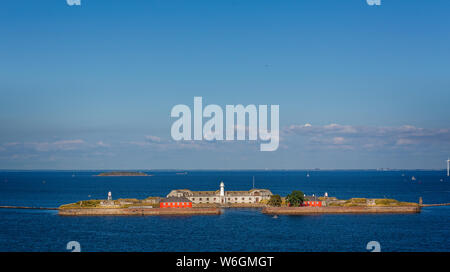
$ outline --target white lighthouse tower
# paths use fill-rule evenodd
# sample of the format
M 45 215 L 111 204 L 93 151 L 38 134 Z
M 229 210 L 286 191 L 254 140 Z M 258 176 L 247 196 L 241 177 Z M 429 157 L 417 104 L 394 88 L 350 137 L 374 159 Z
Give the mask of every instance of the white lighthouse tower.
M 224 189 L 225 185 L 224 186 L 223 180 L 220 184 L 220 201 L 222 204 L 225 203 L 225 193 Z
M 220 185 L 220 196 L 223 197 L 225 196 L 224 191 L 224 187 L 225 187 L 223 182 L 221 182 Z

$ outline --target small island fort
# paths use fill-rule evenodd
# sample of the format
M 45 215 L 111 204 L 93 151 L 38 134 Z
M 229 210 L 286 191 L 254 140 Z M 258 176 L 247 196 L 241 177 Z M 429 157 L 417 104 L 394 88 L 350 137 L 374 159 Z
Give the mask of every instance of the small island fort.
M 70 216 L 107 215 L 192 215 L 217 215 L 221 213 L 223 208 L 261 208 L 262 213 L 270 215 L 300 215 L 323 214 L 370 213 L 418 213 L 422 204 L 420 199 L 419 203 L 403 202 L 392 199 L 385 199 L 353 198 L 346 200 L 342 200 L 335 197 L 329 197 L 327 193 L 319 197 L 314 195 L 308 196 L 302 192 L 296 190 L 284 197 L 274 194 L 269 189 L 258 189 L 254 188 L 247 191 L 225 191 L 225 184 L 221 182 L 217 191 L 193 191 L 189 189 L 179 189 L 173 190 L 165 197 L 152 196 L 145 199 L 129 199 L 121 198 L 114 200 L 110 191 L 106 200 L 86 200 L 60 206 L 58 210 L 60 215 Z

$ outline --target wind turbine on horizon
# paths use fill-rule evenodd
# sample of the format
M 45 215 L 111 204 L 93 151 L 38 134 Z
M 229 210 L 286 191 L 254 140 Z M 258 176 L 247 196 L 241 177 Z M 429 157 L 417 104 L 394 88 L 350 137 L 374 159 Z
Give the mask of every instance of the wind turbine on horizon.
M 447 175 L 449 178 L 450 174 L 450 158 L 448 158 L 447 161 Z

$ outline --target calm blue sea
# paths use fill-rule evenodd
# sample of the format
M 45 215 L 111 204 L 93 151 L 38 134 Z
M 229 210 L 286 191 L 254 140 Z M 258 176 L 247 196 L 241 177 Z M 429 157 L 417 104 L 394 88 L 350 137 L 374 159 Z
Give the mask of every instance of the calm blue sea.
M 258 209 L 226 209 L 220 216 L 162 217 L 60 217 L 56 211 L 0 209 L 0 251 L 66 251 L 68 241 L 79 241 L 82 251 L 366 251 L 368 241 L 379 241 L 382 251 L 450 251 L 450 206 L 424 208 L 420 214 L 388 215 L 331 215 L 309 216 L 280 216 L 276 218 L 261 214 Z M 148 196 L 166 196 L 171 189 L 184 188 L 195 190 L 218 190 L 220 181 L 224 181 L 226 190 L 249 190 L 252 186 L 252 177 L 255 176 L 255 187 L 269 189 L 276 194 L 285 195 L 295 188 L 309 194 L 323 195 L 326 191 L 331 196 L 341 198 L 360 197 L 393 198 L 404 201 L 417 201 L 421 195 L 425 203 L 450 203 L 450 179 L 441 171 L 309 171 L 310 177 L 306 177 L 307 171 L 189 171 L 184 175 L 177 175 L 175 171 L 145 171 L 154 175 L 147 177 L 95 177 L 98 172 L 56 171 L 0 171 L 0 205 L 52 207 L 80 200 L 106 198 L 107 192 L 111 191 L 114 198 L 144 198 Z M 416 181 L 411 181 L 412 176 L 416 176 Z

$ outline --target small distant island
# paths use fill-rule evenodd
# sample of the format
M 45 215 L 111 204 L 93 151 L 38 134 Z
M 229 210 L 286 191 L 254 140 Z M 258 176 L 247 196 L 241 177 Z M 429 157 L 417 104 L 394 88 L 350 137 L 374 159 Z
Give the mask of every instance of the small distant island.
M 148 174 L 141 172 L 122 171 L 113 171 L 111 172 L 104 172 L 97 175 L 95 176 L 108 176 L 106 177 L 115 176 L 149 176 Z

